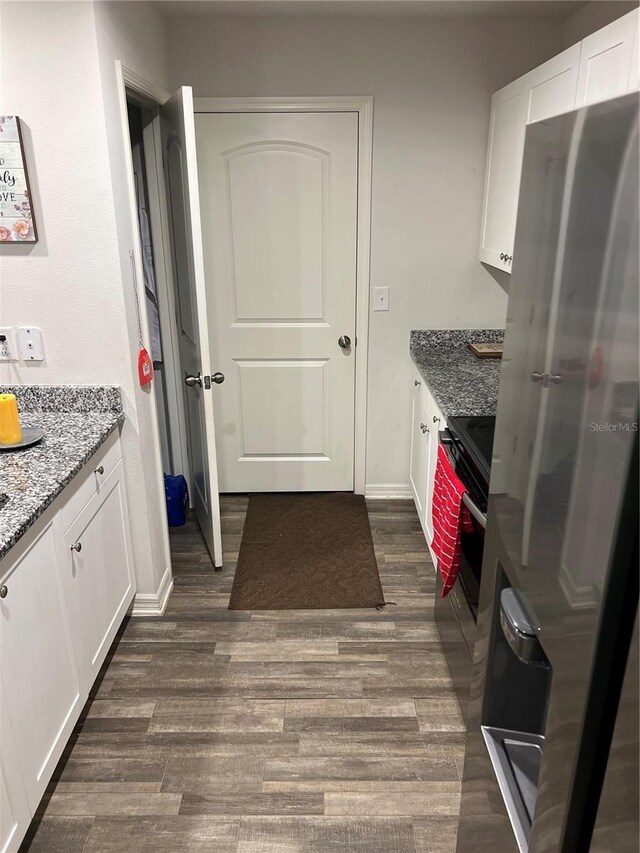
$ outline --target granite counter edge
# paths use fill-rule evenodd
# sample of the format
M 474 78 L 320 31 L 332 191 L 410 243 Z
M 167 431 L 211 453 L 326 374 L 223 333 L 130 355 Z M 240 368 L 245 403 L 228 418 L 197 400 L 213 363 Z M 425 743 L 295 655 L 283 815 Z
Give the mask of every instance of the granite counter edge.
M 63 491 L 77 475 L 89 460 L 106 441 L 109 436 L 124 423 L 125 417 L 124 412 L 113 412 L 113 420 L 101 432 L 99 437 L 78 456 L 71 469 L 65 473 L 64 477 L 46 494 L 35 508 L 31 509 L 25 517 L 16 521 L 13 529 L 5 539 L 0 542 L 0 562 L 4 558 Z

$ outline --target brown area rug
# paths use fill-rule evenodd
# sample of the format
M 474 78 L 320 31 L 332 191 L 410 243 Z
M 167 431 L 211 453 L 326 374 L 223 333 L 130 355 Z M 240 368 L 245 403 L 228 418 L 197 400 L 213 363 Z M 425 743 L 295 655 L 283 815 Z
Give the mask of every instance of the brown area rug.
M 257 494 L 250 497 L 229 605 L 230 610 L 263 610 L 357 608 L 373 607 L 384 603 L 364 496 L 347 493 L 297 493 L 293 494 Z

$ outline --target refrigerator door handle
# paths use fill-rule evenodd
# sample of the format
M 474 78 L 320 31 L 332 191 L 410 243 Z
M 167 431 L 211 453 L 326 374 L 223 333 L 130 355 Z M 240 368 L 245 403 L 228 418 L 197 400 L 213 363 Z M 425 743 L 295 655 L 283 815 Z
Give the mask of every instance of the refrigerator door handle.
M 500 621 L 504 635 L 512 650 L 517 657 L 525 663 L 530 663 L 548 665 L 547 659 L 538 638 L 540 627 L 537 621 L 528 609 L 524 600 L 514 589 L 510 587 L 502 590 L 500 598 Z

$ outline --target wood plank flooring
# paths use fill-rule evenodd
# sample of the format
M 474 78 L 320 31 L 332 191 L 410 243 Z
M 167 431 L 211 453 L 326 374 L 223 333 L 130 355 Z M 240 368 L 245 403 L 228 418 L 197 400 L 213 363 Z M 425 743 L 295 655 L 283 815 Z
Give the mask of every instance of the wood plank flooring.
M 454 853 L 464 735 L 462 722 L 433 619 L 434 572 L 411 501 L 368 502 L 378 566 L 388 605 L 384 610 L 282 611 L 229 611 L 227 607 L 247 503 L 244 497 L 222 499 L 225 568 L 215 574 L 195 522 L 171 533 L 175 587 L 163 618 L 129 620 L 121 633 L 21 849 L 21 853 L 345 853 Z

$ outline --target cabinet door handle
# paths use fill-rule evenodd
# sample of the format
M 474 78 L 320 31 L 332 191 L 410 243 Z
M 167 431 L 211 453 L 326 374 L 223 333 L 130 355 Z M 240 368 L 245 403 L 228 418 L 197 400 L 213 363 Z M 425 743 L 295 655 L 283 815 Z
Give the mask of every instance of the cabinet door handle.
M 7 597 L 8 593 L 8 588 L 5 584 L 0 587 L 0 599 L 3 599 Z
M 506 257 L 505 253 L 500 253 L 500 260 L 504 261 L 506 258 Z
M 423 423 L 420 423 L 420 427 L 423 433 L 424 434 L 430 431 L 427 425 Z
M 434 415 L 432 419 L 434 424 L 439 423 L 441 419 L 440 418 L 440 417 L 435 416 Z
M 75 543 L 70 546 L 70 550 L 74 551 L 74 552 L 78 553 L 82 550 L 82 546 L 81 542 L 76 542 L 78 543 Z
M 104 467 L 105 466 L 101 465 L 95 468 L 94 469 L 94 473 L 99 475 L 103 475 L 104 473 Z
M 416 387 L 421 385 L 421 382 L 418 380 L 414 380 L 414 386 L 416 386 Z

